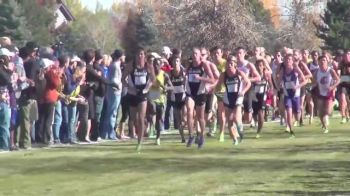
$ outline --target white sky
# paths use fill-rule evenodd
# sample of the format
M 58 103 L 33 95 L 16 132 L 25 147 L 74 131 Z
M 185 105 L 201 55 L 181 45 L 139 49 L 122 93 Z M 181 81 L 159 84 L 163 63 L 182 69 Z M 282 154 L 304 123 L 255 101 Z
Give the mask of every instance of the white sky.
M 101 3 L 102 4 L 104 8 L 110 8 L 114 1 L 120 1 L 118 0 L 81 0 L 82 4 L 91 10 L 95 10 L 96 5 L 97 1 Z

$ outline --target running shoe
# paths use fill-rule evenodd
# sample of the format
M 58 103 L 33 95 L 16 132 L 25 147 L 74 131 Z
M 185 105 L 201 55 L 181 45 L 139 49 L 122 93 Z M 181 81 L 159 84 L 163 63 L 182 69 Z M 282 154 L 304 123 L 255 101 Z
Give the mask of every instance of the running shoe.
M 186 143 L 186 140 L 183 138 L 181 141 L 181 143 Z
M 237 138 L 235 139 L 233 139 L 233 145 L 235 146 L 239 145 L 239 139 Z
M 194 136 L 190 136 L 187 142 L 187 146 L 186 144 L 187 147 L 191 147 L 194 139 Z
M 299 126 L 298 125 L 298 122 L 296 120 L 293 125 L 295 127 Z
M 285 130 L 285 132 L 289 133 L 290 131 L 290 129 L 288 125 Z
M 327 128 L 323 128 L 323 133 L 327 134 L 329 131 Z
M 160 143 L 160 138 L 157 138 L 156 141 L 156 145 L 158 145 L 159 147 Z
M 313 122 L 313 118 L 310 118 L 309 121 L 310 126 Z
M 257 139 L 261 138 L 260 134 L 257 134 L 256 136 L 256 140 Z
M 198 134 L 195 138 L 195 144 L 198 144 L 199 138 Z
M 288 138 L 290 139 L 294 139 L 295 137 L 295 135 L 294 134 L 290 134 L 292 135 Z
M 341 122 L 339 123 L 344 124 L 347 122 L 346 118 L 342 118 Z
M 224 133 L 223 131 L 220 135 L 219 140 L 219 142 L 224 142 Z
M 136 151 L 140 153 L 141 149 L 142 149 L 142 145 L 141 144 L 137 144 L 136 149 Z
M 204 137 L 200 137 L 198 141 L 198 149 L 201 149 L 203 147 L 204 143 Z

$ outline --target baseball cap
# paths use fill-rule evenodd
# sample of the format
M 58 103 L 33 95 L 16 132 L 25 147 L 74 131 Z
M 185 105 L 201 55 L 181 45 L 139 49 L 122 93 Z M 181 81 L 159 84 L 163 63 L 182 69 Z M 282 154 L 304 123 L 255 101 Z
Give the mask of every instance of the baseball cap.
M 45 69 L 49 67 L 50 66 L 54 65 L 55 63 L 55 62 L 49 59 L 45 58 L 43 58 L 42 60 L 41 58 L 40 64 L 40 68 Z
M 78 57 L 79 56 L 74 55 L 71 59 L 70 61 L 73 62 L 77 62 L 82 60 Z
M 4 56 L 13 57 L 15 55 L 12 51 L 11 53 L 7 48 L 1 48 L 0 51 L 0 56 Z
M 172 54 L 172 52 L 170 48 L 168 46 L 164 46 L 162 50 L 162 54 Z

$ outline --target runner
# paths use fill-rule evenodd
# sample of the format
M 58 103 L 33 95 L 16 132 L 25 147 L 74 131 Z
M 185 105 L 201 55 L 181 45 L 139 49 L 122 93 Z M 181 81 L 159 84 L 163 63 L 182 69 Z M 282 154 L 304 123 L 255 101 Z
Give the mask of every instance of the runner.
M 307 66 L 308 56 L 309 52 L 307 50 L 303 50 L 302 54 L 300 51 L 301 50 L 295 49 L 293 52 L 294 63 L 298 65 L 300 70 L 303 72 L 306 82 L 311 84 L 311 81 L 312 75 L 310 71 Z M 303 126 L 304 110 L 304 105 L 306 93 L 306 86 L 302 86 L 304 87 L 301 87 L 300 102 L 300 118 L 297 119 L 299 120 L 295 122 L 294 126 L 297 126 L 299 122 L 299 126 Z
M 308 108 L 309 118 L 309 124 L 312 124 L 314 115 L 315 108 L 318 108 L 316 107 L 315 106 L 315 102 L 317 105 L 317 98 L 316 100 L 317 93 L 317 89 L 314 89 L 312 86 L 308 85 L 306 87 L 306 107 Z M 319 69 L 318 60 L 319 53 L 316 51 L 312 51 L 311 54 L 312 60 L 313 61 L 308 64 L 308 67 L 313 76 L 314 76 L 318 69 Z M 314 78 L 313 79 L 314 81 Z
M 214 110 L 213 110 L 216 100 L 215 101 L 216 98 L 214 94 L 215 88 L 220 74 L 216 65 L 212 62 L 208 60 L 209 54 L 208 50 L 206 48 L 202 47 L 201 49 L 201 53 L 202 61 L 206 62 L 209 66 L 211 72 L 215 81 L 214 82 L 213 84 L 210 84 L 206 86 L 208 92 L 205 106 L 206 122 L 208 122 L 210 126 L 210 129 L 208 133 L 209 137 L 211 134 L 209 133 L 213 132 L 213 126 L 215 130 L 216 128 L 216 112 L 218 111 Z
M 261 78 L 254 65 L 245 59 L 246 53 L 245 49 L 239 46 L 236 50 L 237 66 L 238 70 L 239 70 L 245 73 L 249 78 L 251 83 L 260 81 L 262 79 Z M 245 92 L 244 103 L 243 101 L 244 109 L 244 113 L 247 117 L 248 115 L 248 119 L 250 122 L 252 115 L 252 99 L 254 95 L 254 91 L 251 87 L 246 94 Z M 241 141 L 243 138 L 243 127 L 242 123 L 237 125 L 237 130 L 240 136 Z M 238 120 L 239 123 L 242 120 Z
M 271 71 L 270 71 L 266 61 L 263 60 L 263 57 L 262 59 L 258 59 L 256 63 L 257 69 L 261 77 L 261 81 L 255 82 L 253 86 L 255 93 L 255 97 L 252 104 L 253 110 L 253 115 L 255 122 L 258 122 L 257 132 L 256 139 L 260 138 L 261 129 L 262 129 L 264 121 L 266 101 L 267 98 L 268 86 L 272 87 L 273 86 L 271 76 Z
M 138 140 L 136 149 L 139 153 L 142 147 L 142 142 L 144 134 L 145 126 L 145 122 L 144 122 L 147 106 L 147 96 L 148 92 L 154 81 L 154 73 L 152 65 L 147 65 L 146 62 L 144 49 L 139 49 L 135 58 L 132 66 L 127 67 L 132 69 L 126 72 L 129 73 L 123 76 L 123 81 L 128 76 L 127 86 L 128 84 L 128 95 L 130 111 L 129 122 L 129 130 L 133 130 L 134 125 L 136 130 Z
M 346 50 L 343 56 L 343 59 L 339 66 L 340 72 L 340 83 L 339 87 L 340 91 L 340 95 L 339 99 L 340 105 L 340 111 L 342 118 L 341 123 L 343 124 L 347 122 L 347 117 L 346 113 L 347 105 L 347 96 L 349 96 L 350 94 L 350 50 Z
M 225 106 L 224 108 L 223 98 L 225 90 L 225 86 L 222 84 L 221 86 L 217 85 L 217 89 L 215 94 L 216 94 L 218 106 L 217 117 L 219 121 L 219 128 L 220 126 L 219 135 L 219 140 L 220 142 L 224 142 L 224 130 L 226 123 Z M 227 63 L 226 59 L 223 58 L 223 53 L 221 48 L 219 47 L 215 47 L 211 49 L 213 58 L 213 62 L 217 65 L 218 70 L 220 74 L 224 73 L 226 69 L 226 65 Z
M 282 73 L 278 74 L 282 77 L 277 80 L 282 82 L 284 94 L 284 104 L 286 112 L 287 126 L 286 130 L 291 134 L 291 138 L 294 138 L 295 136 L 292 126 L 293 116 L 293 112 L 296 120 L 300 119 L 300 88 L 306 84 L 306 81 L 302 72 L 297 64 L 293 60 L 293 54 L 287 54 L 284 59 L 284 67 L 279 71 Z
M 276 114 L 278 113 L 280 116 L 280 121 L 282 122 L 284 118 L 284 112 L 283 107 L 277 107 L 281 104 L 279 104 L 280 96 L 279 96 L 280 94 L 278 90 L 276 89 L 279 89 L 277 82 L 277 76 L 279 72 L 278 71 L 283 63 L 283 58 L 281 52 L 277 51 L 275 54 L 274 59 L 271 66 L 272 73 L 273 91 L 272 106 L 273 108 L 272 121 L 276 119 Z
M 233 140 L 234 145 L 238 145 L 240 139 L 242 139 L 238 131 L 238 127 L 242 125 L 242 107 L 244 94 L 247 92 L 251 85 L 250 80 L 244 72 L 237 69 L 237 62 L 236 58 L 232 55 L 230 55 L 227 60 L 227 63 L 225 72 L 221 73 L 218 84 L 218 86 L 225 85 L 225 90 L 223 98 L 223 102 L 225 106 L 226 120 L 227 118 L 229 132 Z
M 202 60 L 201 53 L 200 49 L 194 47 L 193 52 L 193 62 L 189 66 L 187 70 L 186 81 L 186 94 L 187 118 L 189 133 L 189 139 L 187 143 L 187 147 L 190 147 L 192 145 L 194 138 L 193 134 L 194 122 L 194 108 L 196 113 L 196 119 L 198 120 L 200 127 L 200 137 L 198 143 L 198 148 L 202 147 L 204 143 L 205 119 L 204 112 L 207 95 L 206 83 L 213 84 L 215 83 L 215 80 L 210 69 L 208 62 Z
M 181 66 L 181 60 L 179 56 L 173 56 L 170 61 L 170 63 L 173 68 L 174 69 L 170 72 L 169 79 L 173 88 L 171 90 L 170 100 L 174 110 L 174 118 L 178 119 L 175 121 L 177 125 L 173 127 L 178 127 L 181 138 L 181 143 L 185 143 L 184 131 L 185 113 L 184 108 L 185 110 L 185 100 L 186 96 L 185 92 L 185 84 L 186 82 L 185 71 Z
M 150 89 L 148 96 L 148 108 L 149 106 L 148 111 L 150 111 L 150 115 L 151 119 L 150 120 L 151 124 L 149 128 L 150 128 L 150 132 L 153 132 L 153 125 L 155 125 L 156 135 L 156 145 L 160 145 L 160 133 L 165 130 L 164 129 L 164 110 L 166 99 L 165 101 L 166 97 L 167 86 L 171 86 L 168 76 L 161 68 L 164 62 L 161 57 L 160 59 L 156 57 L 160 55 L 155 55 L 156 59 L 155 57 L 153 61 L 149 63 L 154 65 L 153 66 L 155 74 L 155 80 L 151 88 Z
M 319 59 L 319 68 L 316 72 L 314 78 L 315 76 L 315 81 L 313 82 L 317 85 L 319 94 L 318 96 L 319 116 L 322 126 L 324 133 L 328 133 L 329 132 L 328 127 L 329 123 L 328 119 L 328 115 L 330 115 L 333 107 L 333 99 L 334 101 L 333 91 L 337 86 L 340 82 L 340 80 L 336 72 L 330 67 L 329 66 L 327 58 L 324 56 L 320 56 Z

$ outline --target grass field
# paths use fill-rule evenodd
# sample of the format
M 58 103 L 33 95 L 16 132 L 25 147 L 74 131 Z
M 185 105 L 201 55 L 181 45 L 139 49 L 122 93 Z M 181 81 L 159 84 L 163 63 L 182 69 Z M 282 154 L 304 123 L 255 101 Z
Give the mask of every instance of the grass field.
M 36 149 L 28 151 L 0 154 L 0 195 L 19 195 L 23 196 L 60 195 L 68 196 L 75 195 L 94 195 L 98 196 L 127 195 L 350 195 L 350 133 L 349 124 L 339 125 L 339 119 L 332 119 L 329 134 L 323 134 L 315 121 L 314 126 L 308 126 L 296 128 L 296 139 L 289 139 L 277 123 L 268 124 L 264 130 L 263 137 L 255 140 L 255 132 L 251 129 L 246 129 L 247 138 L 238 146 L 233 146 L 231 140 L 227 138 L 224 143 L 219 143 L 216 139 L 208 138 L 204 147 L 201 151 L 195 147 L 187 148 L 179 142 L 177 135 L 164 135 L 160 146 L 155 146 L 153 140 L 147 140 L 140 155 L 135 152 L 135 141 L 118 143 L 108 142 L 95 145 L 87 145 L 65 146 L 47 149 Z

